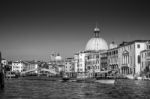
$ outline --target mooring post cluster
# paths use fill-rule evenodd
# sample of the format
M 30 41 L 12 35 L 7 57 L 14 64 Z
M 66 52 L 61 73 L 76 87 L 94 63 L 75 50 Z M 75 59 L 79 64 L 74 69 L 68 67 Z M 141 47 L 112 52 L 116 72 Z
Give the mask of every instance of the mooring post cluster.
M 4 72 L 3 67 L 1 62 L 2 58 L 1 55 L 1 51 L 0 53 L 0 89 L 3 89 L 4 87 Z

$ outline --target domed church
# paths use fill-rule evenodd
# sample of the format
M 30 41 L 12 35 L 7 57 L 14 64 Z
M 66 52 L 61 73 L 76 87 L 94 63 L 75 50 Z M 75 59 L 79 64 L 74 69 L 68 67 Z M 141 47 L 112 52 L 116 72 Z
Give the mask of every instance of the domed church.
M 84 76 L 82 75 L 87 75 L 89 77 L 94 77 L 98 75 L 99 75 L 100 71 L 104 70 L 104 69 L 101 65 L 101 52 L 104 52 L 108 50 L 108 46 L 106 41 L 102 38 L 100 36 L 100 29 L 96 26 L 94 29 L 94 37 L 91 38 L 87 43 L 84 51 L 77 53 L 74 57 L 78 60 L 80 61 L 76 61 L 75 64 L 76 71 L 74 71 L 80 74 L 78 75 Z M 79 63 L 79 67 L 78 65 Z
M 92 38 L 88 41 L 86 46 L 85 51 L 95 51 L 108 50 L 108 46 L 106 41 L 102 38 L 100 38 L 100 30 L 97 26 L 94 30 L 94 34 L 95 34 L 93 38 Z

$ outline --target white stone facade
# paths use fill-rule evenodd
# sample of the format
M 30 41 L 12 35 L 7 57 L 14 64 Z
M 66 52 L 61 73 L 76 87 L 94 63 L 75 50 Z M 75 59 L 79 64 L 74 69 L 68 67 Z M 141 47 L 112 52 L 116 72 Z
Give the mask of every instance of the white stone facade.
M 25 66 L 23 62 L 17 61 L 15 62 L 13 62 L 12 65 L 12 71 L 15 72 L 22 72 L 24 68 L 24 66 Z
M 74 62 L 73 58 L 67 58 L 65 61 L 65 68 L 64 68 L 66 73 L 70 73 L 74 72 L 74 64 L 73 60 Z

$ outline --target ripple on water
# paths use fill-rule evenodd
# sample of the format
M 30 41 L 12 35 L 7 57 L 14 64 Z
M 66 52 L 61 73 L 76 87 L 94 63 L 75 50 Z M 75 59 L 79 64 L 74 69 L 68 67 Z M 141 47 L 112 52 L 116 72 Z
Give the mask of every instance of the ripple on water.
M 6 85 L 5 90 L 1 91 L 0 90 L 0 95 L 1 99 L 57 99 L 55 98 L 60 99 L 150 99 L 150 93 L 149 95 L 150 89 L 150 81 L 146 81 L 128 80 L 118 80 L 116 84 L 115 85 L 111 85 L 95 83 L 84 83 L 68 82 L 52 81 L 32 80 L 21 80 L 17 79 L 15 80 L 10 80 L 6 81 Z

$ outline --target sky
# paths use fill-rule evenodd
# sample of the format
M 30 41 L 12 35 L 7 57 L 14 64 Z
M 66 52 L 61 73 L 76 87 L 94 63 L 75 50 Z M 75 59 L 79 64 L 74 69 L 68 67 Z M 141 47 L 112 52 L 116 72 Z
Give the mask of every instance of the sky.
M 135 1 L 129 0 L 95 0 L 69 0 L 71 1 L 63 0 L 45 0 L 47 1 L 41 0 L 6 0 L 4 1 L 0 1 L 0 50 L 2 53 L 2 57 L 9 60 L 43 60 L 48 61 L 50 58 L 50 54 L 57 52 L 64 58 L 67 57 L 73 57 L 74 53 L 84 50 L 87 43 L 89 39 L 93 37 L 94 35 L 93 31 L 97 23 L 101 30 L 100 37 L 106 40 L 109 45 L 113 41 L 119 45 L 122 41 L 145 40 L 150 40 L 150 10 L 149 3 L 146 1 L 140 0 L 142 1 L 134 0 Z

